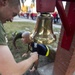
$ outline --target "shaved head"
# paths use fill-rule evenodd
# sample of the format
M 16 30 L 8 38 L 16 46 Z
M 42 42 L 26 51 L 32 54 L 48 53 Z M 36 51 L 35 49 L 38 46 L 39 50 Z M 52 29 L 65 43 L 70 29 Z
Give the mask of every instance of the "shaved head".
M 20 9 L 20 1 L 18 0 L 0 0 L 0 20 L 2 23 L 6 23 L 6 21 L 10 21 L 11 22 L 13 17 L 17 15 L 19 13 Z
M 30 36 L 30 32 L 28 31 L 24 32 L 23 31 L 22 37 L 29 37 Z

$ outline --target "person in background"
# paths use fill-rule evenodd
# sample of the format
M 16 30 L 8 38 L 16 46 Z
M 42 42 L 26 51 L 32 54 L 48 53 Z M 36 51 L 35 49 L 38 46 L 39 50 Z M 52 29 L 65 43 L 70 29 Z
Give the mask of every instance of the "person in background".
M 36 52 L 40 55 L 48 57 L 53 61 L 51 62 L 54 62 L 56 53 L 53 49 L 43 44 L 39 44 L 35 42 L 34 41 L 32 38 L 32 37 L 29 31 L 24 31 L 26 32 L 18 32 L 15 36 L 13 40 L 13 44 L 16 49 L 19 47 L 16 46 L 16 42 L 18 39 L 22 39 L 23 43 L 28 44 L 28 47 L 29 51 L 34 52 Z M 33 68 L 29 71 L 33 71 L 37 69 L 38 65 L 38 60 L 33 64 Z M 26 56 L 26 53 L 25 54 Z M 39 57 L 39 56 L 38 55 L 38 57 Z
M 52 14 L 54 18 L 54 22 L 55 24 L 58 23 L 58 18 L 59 20 L 58 15 L 58 14 L 59 13 L 55 12 Z
M 38 59 L 38 55 L 37 52 L 31 53 L 29 58 L 20 62 L 17 63 L 14 58 L 6 42 L 5 36 L 6 38 L 6 32 L 5 32 L 3 24 L 7 22 L 8 21 L 12 22 L 12 18 L 18 14 L 20 10 L 20 1 L 18 0 L 0 0 L 0 74 L 3 75 L 21 75 L 25 73 L 30 67 L 30 65 L 31 67 L 33 63 Z

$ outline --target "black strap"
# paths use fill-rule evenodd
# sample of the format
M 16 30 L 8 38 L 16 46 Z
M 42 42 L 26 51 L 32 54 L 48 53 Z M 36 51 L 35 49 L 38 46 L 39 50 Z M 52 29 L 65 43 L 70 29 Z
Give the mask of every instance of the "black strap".
M 30 44 L 28 44 L 28 51 L 32 52 L 32 50 L 30 48 Z

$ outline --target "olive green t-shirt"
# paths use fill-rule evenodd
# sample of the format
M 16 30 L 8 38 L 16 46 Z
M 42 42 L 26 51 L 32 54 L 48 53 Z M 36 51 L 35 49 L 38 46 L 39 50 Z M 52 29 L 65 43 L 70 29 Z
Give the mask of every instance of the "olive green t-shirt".
M 2 24 L 0 20 L 0 45 L 7 45 L 6 40 L 6 32 L 5 32 L 3 24 Z

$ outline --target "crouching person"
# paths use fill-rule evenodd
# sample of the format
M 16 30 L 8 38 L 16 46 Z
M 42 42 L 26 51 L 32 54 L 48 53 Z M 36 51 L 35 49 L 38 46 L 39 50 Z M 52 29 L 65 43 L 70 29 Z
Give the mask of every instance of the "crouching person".
M 17 33 L 15 37 L 14 36 L 13 44 L 15 47 L 16 48 L 17 48 L 16 43 L 17 38 L 18 39 L 22 39 L 23 43 L 28 44 L 28 49 L 32 52 L 37 52 L 38 54 L 38 58 L 40 54 L 41 55 L 44 56 L 49 57 L 53 62 L 55 59 L 56 52 L 51 48 L 43 44 L 39 44 L 35 42 L 34 41 L 31 36 L 30 32 L 26 31 L 25 32 L 21 32 Z M 38 60 L 32 65 L 34 65 L 32 69 L 29 71 L 35 71 L 33 70 L 37 69 L 38 64 Z

